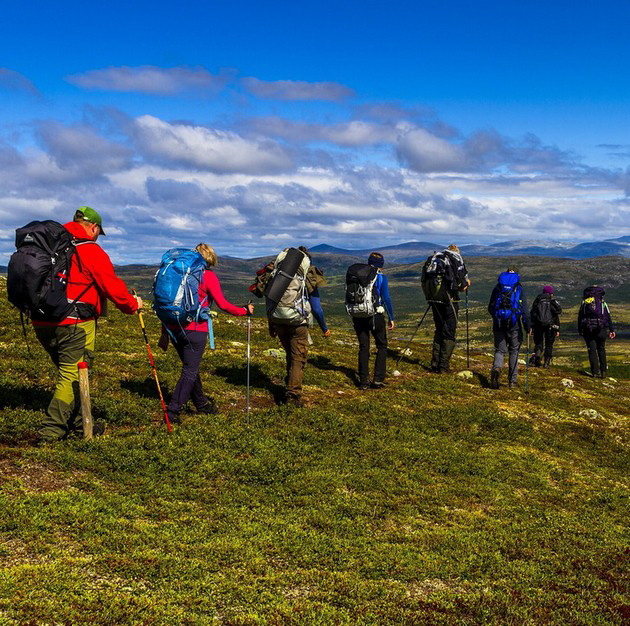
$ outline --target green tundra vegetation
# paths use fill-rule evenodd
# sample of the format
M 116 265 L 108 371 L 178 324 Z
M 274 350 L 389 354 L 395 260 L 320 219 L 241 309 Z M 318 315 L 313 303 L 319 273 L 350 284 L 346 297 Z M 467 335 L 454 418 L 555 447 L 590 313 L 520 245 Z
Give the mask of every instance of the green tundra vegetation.
M 288 409 L 273 402 L 282 387 L 284 362 L 259 310 L 252 322 L 251 411 L 246 413 L 246 321 L 220 314 L 215 326 L 217 349 L 205 354 L 201 377 L 221 409 L 216 417 L 187 413 L 171 435 L 166 433 L 138 319 L 112 310 L 99 324 L 95 365 L 90 374 L 93 414 L 109 424 L 106 435 L 91 442 L 76 439 L 36 448 L 30 444 L 53 387 L 55 370 L 29 328 L 25 343 L 18 314 L 7 304 L 3 279 L 0 283 L 0 624 L 624 624 L 630 620 L 628 589 L 628 477 L 630 376 L 628 259 L 574 261 L 527 258 L 519 261 L 530 301 L 545 283 L 554 285 L 564 307 L 562 332 L 551 369 L 521 369 L 520 388 L 491 390 L 487 380 L 492 358 L 490 320 L 485 309 L 492 284 L 506 259 L 469 259 L 473 283 L 469 300 L 470 379 L 457 374 L 467 368 L 464 314 L 462 310 L 453 374 L 429 374 L 431 320 L 421 326 L 408 352 L 397 362 L 425 307 L 417 280 L 419 265 L 388 268 L 398 325 L 391 335 L 388 387 L 361 393 L 354 385 L 357 345 L 348 318 L 341 313 L 342 277 L 334 275 L 321 294 L 333 335 L 325 340 L 315 328 L 305 379 L 306 408 Z M 605 284 L 620 338 L 608 343 L 609 379 L 585 377 L 586 351 L 574 328 L 581 289 L 593 282 Z M 165 396 L 178 380 L 179 362 L 173 350 L 158 350 L 158 320 L 148 311 L 145 316 Z M 250 269 L 231 277 L 224 266 L 223 280 L 230 298 L 246 301 Z M 145 267 L 120 270 L 147 297 L 151 274 Z

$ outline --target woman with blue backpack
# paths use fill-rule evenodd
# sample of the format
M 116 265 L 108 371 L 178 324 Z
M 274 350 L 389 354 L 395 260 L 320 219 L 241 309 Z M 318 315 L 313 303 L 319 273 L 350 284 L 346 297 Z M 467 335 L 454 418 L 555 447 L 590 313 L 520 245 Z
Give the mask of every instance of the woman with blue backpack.
M 605 345 L 608 338 L 612 339 L 616 337 L 608 305 L 604 300 L 605 290 L 598 286 L 591 286 L 583 291 L 583 300 L 578 313 L 578 331 L 585 341 L 587 348 L 590 367 L 590 376 L 604 378 L 607 370 L 606 351 Z
M 518 357 L 523 338 L 523 328 L 526 333 L 530 333 L 530 322 L 528 314 L 528 308 L 516 266 L 510 266 L 507 271 L 500 274 L 497 283 L 491 295 L 488 310 L 493 319 L 493 332 L 495 351 L 493 366 L 491 372 L 490 384 L 491 388 L 498 389 L 501 370 L 504 363 L 505 355 L 509 353 L 508 384 L 509 388 L 518 387 Z
M 154 310 L 163 323 L 162 337 L 159 344 L 162 349 L 166 349 L 170 338 L 182 363 L 182 371 L 167 408 L 170 423 L 181 423 L 179 415 L 186 402 L 191 399 L 198 413 L 214 414 L 218 412 L 214 399 L 207 397 L 203 391 L 199 370 L 211 326 L 210 307 L 214 302 L 223 311 L 235 316 L 253 315 L 253 305 L 237 306 L 231 303 L 224 297 L 218 278 L 211 268 L 217 265 L 218 259 L 212 247 L 202 242 L 194 250 L 172 249 L 164 255 L 154 283 Z M 188 295 L 192 301 L 187 302 Z

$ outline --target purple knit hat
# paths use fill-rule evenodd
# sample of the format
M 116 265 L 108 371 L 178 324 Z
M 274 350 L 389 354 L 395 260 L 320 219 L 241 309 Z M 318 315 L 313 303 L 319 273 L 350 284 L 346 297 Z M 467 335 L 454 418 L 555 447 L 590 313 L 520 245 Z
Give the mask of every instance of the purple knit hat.
M 549 294 L 553 294 L 554 291 L 552 286 L 548 285 L 543 287 L 543 293 Z

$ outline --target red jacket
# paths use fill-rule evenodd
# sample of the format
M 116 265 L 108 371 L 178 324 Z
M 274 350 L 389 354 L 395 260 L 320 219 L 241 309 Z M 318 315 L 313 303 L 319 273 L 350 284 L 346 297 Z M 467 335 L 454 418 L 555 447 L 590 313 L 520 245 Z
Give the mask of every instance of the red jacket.
M 111 300 L 118 309 L 125 313 L 131 314 L 137 310 L 138 306 L 135 297 L 129 293 L 127 286 L 115 273 L 114 268 L 108 255 L 96 242 L 86 238 L 86 233 L 81 224 L 77 222 L 70 222 L 63 225 L 76 240 L 76 252 L 72 257 L 67 286 L 67 297 L 71 301 L 80 296 L 78 302 L 92 305 L 95 310 L 95 315 L 89 319 L 97 318 L 103 311 L 105 298 Z M 77 317 L 69 317 L 59 322 L 45 322 L 33 320 L 33 326 L 66 325 L 77 323 Z M 89 289 L 80 295 L 89 285 Z

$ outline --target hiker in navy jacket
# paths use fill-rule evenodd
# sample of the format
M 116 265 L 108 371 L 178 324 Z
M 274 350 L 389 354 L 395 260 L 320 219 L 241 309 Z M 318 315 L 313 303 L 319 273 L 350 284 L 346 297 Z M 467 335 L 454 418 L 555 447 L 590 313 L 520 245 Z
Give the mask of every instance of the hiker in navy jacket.
M 389 292 L 388 279 L 380 270 L 384 264 L 384 258 L 379 252 L 372 252 L 368 259 L 368 264 L 378 269 L 378 274 L 376 279 L 375 288 L 378 299 L 376 313 L 373 317 L 352 319 L 354 328 L 359 342 L 358 367 L 359 389 L 378 388 L 384 387 L 385 383 L 387 348 L 387 329 L 393 330 L 394 326 L 394 312 Z M 376 348 L 376 355 L 373 380 L 370 385 L 369 376 L 370 334 L 374 337 Z M 387 313 L 389 323 L 385 325 L 385 313 Z
M 616 335 L 608 306 L 604 299 L 605 292 L 602 287 L 592 286 L 584 290 L 582 303 L 578 313 L 578 331 L 583 337 L 587 346 L 590 368 L 590 374 L 595 377 L 604 378 L 607 370 L 607 366 L 605 345 L 607 338 L 614 339 Z
M 518 356 L 523 337 L 523 328 L 528 334 L 530 330 L 530 323 L 527 304 L 516 266 L 510 266 L 507 271 L 499 275 L 498 282 L 491 295 L 488 307 L 488 311 L 493 318 L 493 332 L 495 351 L 493 366 L 491 372 L 490 386 L 495 389 L 499 387 L 500 373 L 504 363 L 505 355 L 509 353 L 508 384 L 510 388 L 518 386 Z M 502 303 L 502 294 L 506 294 L 504 297 L 506 301 Z M 512 285 L 511 289 L 506 289 L 506 285 Z
M 534 352 L 530 360 L 530 365 L 538 367 L 542 364 L 546 369 L 551 363 L 553 352 L 553 346 L 556 339 L 560 335 L 559 316 L 563 311 L 555 297 L 552 285 L 546 285 L 541 293 L 534 300 L 530 313 L 534 343 Z M 544 354 L 544 364 L 542 360 Z

